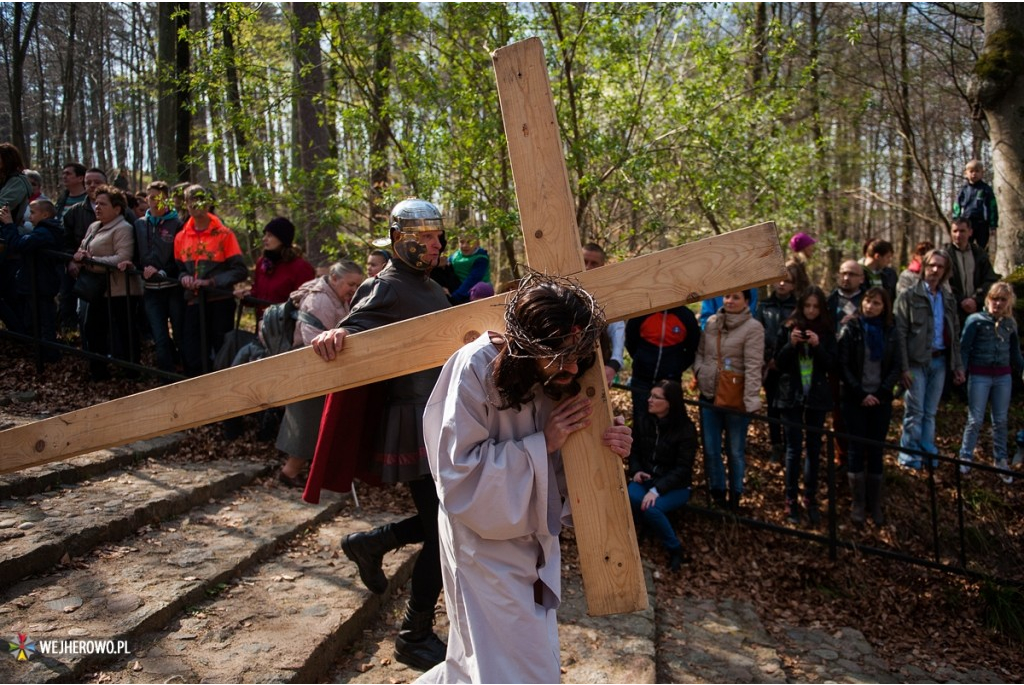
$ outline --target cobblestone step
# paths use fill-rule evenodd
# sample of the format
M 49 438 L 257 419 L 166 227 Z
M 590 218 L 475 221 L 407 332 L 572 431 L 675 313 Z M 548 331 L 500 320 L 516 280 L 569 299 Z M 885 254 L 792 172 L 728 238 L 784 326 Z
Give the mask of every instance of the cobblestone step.
M 221 594 L 191 608 L 159 631 L 141 637 L 133 646 L 133 654 L 103 669 L 112 682 L 130 683 L 190 682 L 315 682 L 323 678 L 345 647 L 362 636 L 396 587 L 401 587 L 410 577 L 417 550 L 407 547 L 385 556 L 385 571 L 392 580 L 388 594 L 375 596 L 361 585 L 355 566 L 340 553 L 339 540 L 347 532 L 370 528 L 392 520 L 385 516 L 358 517 L 345 511 L 326 524 L 293 540 L 284 551 L 230 582 Z
M 103 545 L 75 563 L 76 568 L 25 581 L 3 592 L 0 608 L 0 630 L 8 636 L 23 634 L 33 641 L 126 640 L 130 653 L 148 632 L 162 630 L 185 609 L 193 619 L 200 614 L 194 608 L 227 589 L 230 580 L 275 553 L 280 543 L 333 517 L 346 505 L 347 497 L 331 496 L 315 507 L 298 501 L 294 490 L 248 486 L 220 501 L 198 506 L 182 517 L 148 527 L 117 545 Z M 92 654 L 35 655 L 27 661 L 0 659 L 0 682 L 79 682 L 111 657 Z M 260 628 L 268 622 L 266 598 L 250 596 L 241 606 Z M 340 574 L 336 570 L 321 575 L 340 584 L 353 585 L 354 567 Z M 283 632 L 261 644 L 281 644 L 278 660 L 287 653 L 288 635 Z M 276 574 L 284 584 L 289 561 L 278 559 L 282 571 Z M 206 473 L 207 463 L 193 473 Z M 178 642 L 189 646 L 187 638 Z M 198 678 L 209 679 L 206 672 Z
M 175 433 L 107 450 L 103 450 L 67 460 L 55 462 L 0 476 L 0 501 L 16 497 L 23 497 L 97 477 L 111 470 L 128 467 L 139 461 L 164 455 L 174 450 L 184 437 L 184 433 Z
M 263 464 L 239 462 L 208 462 L 184 465 L 165 465 L 151 460 L 139 467 L 128 471 L 112 471 L 101 479 L 67 486 L 55 491 L 30 495 L 22 499 L 10 498 L 0 502 L 0 589 L 33 574 L 49 571 L 55 564 L 86 553 L 98 545 L 118 540 L 146 524 L 180 514 L 212 498 L 220 496 L 250 482 L 268 468 Z
M 683 619 L 680 625 L 661 625 L 661 640 L 675 640 L 684 647 L 664 651 L 677 656 L 662 659 L 660 676 L 667 682 L 786 683 L 787 677 L 774 644 L 750 603 L 734 600 L 709 600 L 673 597 L 667 600 L 681 608 Z

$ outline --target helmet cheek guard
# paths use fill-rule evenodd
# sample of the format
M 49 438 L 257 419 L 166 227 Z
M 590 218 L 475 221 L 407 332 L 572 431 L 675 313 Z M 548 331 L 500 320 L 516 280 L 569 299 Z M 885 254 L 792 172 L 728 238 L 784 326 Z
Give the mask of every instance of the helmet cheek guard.
M 410 199 L 398 203 L 393 209 L 391 215 L 390 229 L 392 245 L 396 256 L 414 269 L 425 271 L 436 266 L 433 262 L 425 258 L 426 248 L 418 239 L 418 234 L 424 232 L 441 231 L 440 238 L 442 253 L 447 243 L 444 232 L 440 210 L 430 202 L 417 199 Z

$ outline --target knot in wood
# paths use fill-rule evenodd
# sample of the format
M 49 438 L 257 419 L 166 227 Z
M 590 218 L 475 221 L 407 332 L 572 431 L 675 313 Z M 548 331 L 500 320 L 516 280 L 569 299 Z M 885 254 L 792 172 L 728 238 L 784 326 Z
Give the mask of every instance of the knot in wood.
M 544 233 L 543 234 L 543 230 L 537 230 L 535 233 L 535 238 L 539 239 L 543 237 Z
M 586 390 L 586 394 L 588 398 L 594 398 L 597 393 L 596 389 L 592 386 L 588 386 Z
M 44 452 L 46 445 L 44 440 L 40 439 L 35 443 L 34 448 L 36 452 Z
M 480 332 L 473 330 L 469 330 L 464 334 L 463 339 L 463 343 L 467 344 L 471 342 L 480 336 Z

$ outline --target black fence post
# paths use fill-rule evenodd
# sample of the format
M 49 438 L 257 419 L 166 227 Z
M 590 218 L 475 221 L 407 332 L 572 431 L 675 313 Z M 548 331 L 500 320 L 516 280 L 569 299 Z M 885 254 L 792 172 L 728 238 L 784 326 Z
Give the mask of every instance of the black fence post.
M 44 348 L 42 343 L 41 322 L 39 307 L 39 291 L 37 279 L 38 269 L 36 252 L 32 251 L 25 256 L 30 274 L 30 306 L 32 317 L 31 330 L 34 341 L 35 363 L 37 375 L 44 371 L 44 363 L 43 358 Z
M 934 559 L 937 564 L 940 560 L 940 544 L 938 528 L 938 507 L 937 494 L 935 480 L 935 474 L 934 455 L 930 454 L 924 454 L 923 458 L 925 459 L 928 473 L 928 480 L 930 496 L 932 532 L 933 536 Z
M 966 569 L 967 565 L 966 560 L 965 534 L 964 525 L 964 510 L 963 481 L 959 463 L 954 468 L 956 490 L 959 536 L 959 558 L 961 567 Z
M 828 523 L 829 557 L 831 561 L 837 561 L 837 531 L 836 498 L 837 491 L 836 484 L 836 472 L 834 455 L 835 451 L 835 432 L 829 431 L 826 436 L 827 477 L 828 499 Z
M 210 368 L 207 323 L 207 313 L 206 288 L 200 288 L 198 292 L 198 301 L 199 313 L 200 335 L 201 369 L 203 374 L 208 373 Z

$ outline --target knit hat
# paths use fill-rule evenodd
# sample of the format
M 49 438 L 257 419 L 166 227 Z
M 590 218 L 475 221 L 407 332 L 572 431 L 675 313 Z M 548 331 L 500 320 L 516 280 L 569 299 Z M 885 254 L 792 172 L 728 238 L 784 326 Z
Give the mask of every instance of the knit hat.
M 291 221 L 282 217 L 276 217 L 266 224 L 264 228 L 264 233 L 269 233 L 281 241 L 284 247 L 290 247 L 293 243 L 295 235 L 295 228 Z
M 801 252 L 812 245 L 816 244 L 818 241 L 805 232 L 797 232 L 791 239 L 789 243 L 790 249 L 795 252 Z
M 469 293 L 470 301 L 474 301 L 479 299 L 483 299 L 494 295 L 494 287 L 489 283 L 482 281 L 476 284 L 471 288 Z

